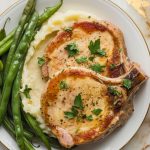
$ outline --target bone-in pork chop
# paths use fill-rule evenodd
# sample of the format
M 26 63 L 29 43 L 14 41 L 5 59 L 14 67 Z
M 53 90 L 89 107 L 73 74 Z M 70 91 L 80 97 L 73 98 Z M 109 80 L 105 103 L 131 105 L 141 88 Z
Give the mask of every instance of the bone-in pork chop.
M 130 71 L 124 75 L 118 78 L 108 78 L 103 76 L 88 69 L 81 68 L 77 67 L 73 68 L 67 68 L 59 73 L 55 77 L 48 81 L 47 86 L 41 100 L 43 118 L 44 118 L 47 125 L 51 130 L 53 134 L 57 137 L 60 142 L 64 147 L 69 148 L 75 145 L 78 145 L 101 139 L 110 133 L 115 129 L 121 125 L 124 124 L 131 114 L 133 110 L 131 98 L 140 86 L 147 78 L 147 77 L 141 70 L 138 66 L 134 65 L 133 66 Z
M 42 73 L 44 77 L 48 77 L 52 78 L 54 74 L 68 67 L 82 67 L 86 68 L 91 69 L 105 76 L 113 78 L 121 75 L 125 73 L 129 70 L 130 66 L 127 59 L 126 54 L 126 50 L 125 46 L 122 32 L 117 27 L 112 24 L 108 22 L 103 21 L 97 22 L 84 21 L 82 22 L 73 23 L 72 27 L 65 28 L 65 29 L 58 32 L 58 33 L 50 43 L 45 51 L 46 64 L 42 68 Z M 99 66 L 99 70 L 95 70 L 95 65 Z

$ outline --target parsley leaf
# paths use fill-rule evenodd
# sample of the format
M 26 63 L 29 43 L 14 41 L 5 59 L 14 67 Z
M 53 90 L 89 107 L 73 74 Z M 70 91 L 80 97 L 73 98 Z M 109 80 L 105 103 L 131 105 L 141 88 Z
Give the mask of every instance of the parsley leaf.
M 120 96 L 121 94 L 117 89 L 116 87 L 109 86 L 108 89 L 109 93 L 115 96 Z
M 88 58 L 83 56 L 81 57 L 76 59 L 76 62 L 79 64 L 84 63 L 88 61 L 87 59 Z
M 110 70 L 114 70 L 116 67 L 116 65 L 115 64 L 111 64 L 110 66 Z
M 68 89 L 68 85 L 67 85 L 66 81 L 61 81 L 59 84 L 59 88 L 60 90 L 67 89 Z
M 103 50 L 97 50 L 97 54 L 99 54 L 101 56 L 106 56 L 106 52 Z
M 123 50 L 123 48 L 121 48 L 120 47 L 119 52 L 122 52 Z
M 74 104 L 74 106 L 81 110 L 83 110 L 84 107 L 83 106 L 82 97 L 81 99 L 81 94 L 78 94 L 75 99 Z
M 123 86 L 127 89 L 129 90 L 132 86 L 132 81 L 128 79 L 124 79 L 123 82 Z
M 38 58 L 38 62 L 39 66 L 43 66 L 44 65 L 46 61 L 45 61 L 44 57 L 38 57 L 37 60 Z
M 71 110 L 75 115 L 76 117 L 78 115 L 78 111 L 76 107 L 74 106 L 72 106 Z
M 96 54 L 98 52 L 96 51 L 100 49 L 100 39 L 97 39 L 95 42 L 91 41 L 90 42 L 90 43 L 88 47 L 91 53 L 92 54 Z
M 22 92 L 25 96 L 25 97 L 30 99 L 31 98 L 30 94 L 29 94 L 32 89 L 27 86 L 29 85 L 25 85 L 25 88 L 23 92 Z
M 106 52 L 102 49 L 101 50 L 100 43 L 100 39 L 97 39 L 95 42 L 91 41 L 90 42 L 90 43 L 88 47 L 92 55 L 93 54 L 97 54 L 101 56 L 106 56 Z
M 90 68 L 94 71 L 98 73 L 100 73 L 104 71 L 104 70 L 102 69 L 106 67 L 103 65 L 97 64 L 93 64 L 95 65 L 91 65 Z
M 72 27 L 68 27 L 64 29 L 66 32 L 72 32 L 73 28 Z
M 103 111 L 100 109 L 95 109 L 91 112 L 95 115 L 97 116 Z
M 65 49 L 68 53 L 69 57 L 73 57 L 74 56 L 79 52 L 79 50 L 76 44 L 75 43 L 72 43 L 68 44 L 65 48 Z
M 66 118 L 71 119 L 75 118 L 77 116 L 73 113 L 75 112 L 64 112 Z
M 87 116 L 86 115 L 86 120 L 91 121 L 93 120 L 93 116 L 91 115 Z
M 94 56 L 90 56 L 92 57 L 89 57 L 89 60 L 93 62 L 93 61 L 95 57 Z

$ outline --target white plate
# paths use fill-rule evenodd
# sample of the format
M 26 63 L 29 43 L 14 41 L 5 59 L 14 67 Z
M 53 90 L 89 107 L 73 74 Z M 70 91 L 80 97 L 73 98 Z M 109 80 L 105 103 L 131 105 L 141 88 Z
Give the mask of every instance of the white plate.
M 123 31 L 128 52 L 129 57 L 134 61 L 138 62 L 142 67 L 145 72 L 150 76 L 150 55 L 148 51 L 148 48 L 143 37 L 135 24 L 127 15 L 127 14 L 114 4 L 112 2 L 104 0 L 64 0 L 64 6 L 58 11 L 75 10 L 81 10 L 96 15 L 102 19 L 107 20 L 117 25 Z M 85 145 L 77 147 L 76 150 L 118 150 L 122 147 L 131 139 L 138 129 L 142 123 L 147 111 L 149 106 L 150 96 L 150 91 L 149 93 L 150 85 L 150 81 L 148 81 L 137 94 L 134 100 L 134 104 L 135 110 L 133 114 L 127 123 L 122 127 L 114 132 L 104 140 L 100 142 L 94 143 L 89 145 Z M 7 26 L 7 32 L 11 31 L 16 25 L 21 15 L 23 9 L 25 5 L 26 0 L 22 0 L 14 6 L 6 11 L 5 13 L 1 15 L 0 20 L 0 26 L 1 28 L 7 17 L 11 17 L 11 22 Z M 0 139 L 9 149 L 13 150 L 17 150 L 18 148 L 15 142 L 9 134 L 1 127 L 0 130 Z M 40 13 L 46 7 L 51 6 L 49 5 L 54 5 L 56 0 L 37 0 L 37 9 Z M 46 148 L 42 147 L 38 149 L 44 150 Z

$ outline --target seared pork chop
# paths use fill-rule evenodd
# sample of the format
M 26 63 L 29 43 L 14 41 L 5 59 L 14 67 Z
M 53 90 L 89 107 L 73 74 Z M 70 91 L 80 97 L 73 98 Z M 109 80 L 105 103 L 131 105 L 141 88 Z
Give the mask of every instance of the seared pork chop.
M 122 32 L 115 26 L 108 22 L 104 21 L 97 22 L 83 21 L 85 22 L 79 22 L 75 23 L 72 27 L 67 28 L 62 31 L 58 32 L 56 36 L 50 43 L 47 48 L 45 52 L 45 56 L 47 63 L 42 67 L 42 71 L 43 77 L 48 77 L 52 78 L 55 73 L 68 67 L 81 67 L 93 69 L 93 65 L 98 64 L 100 69 L 97 72 L 105 76 L 113 78 L 118 77 L 128 71 L 130 67 L 130 64 L 127 59 L 126 54 L 126 50 L 125 46 Z
M 88 69 L 76 67 L 74 68 L 67 68 L 48 81 L 45 91 L 42 96 L 41 101 L 41 110 L 46 123 L 53 133 L 64 147 L 69 148 L 75 145 L 78 145 L 101 139 L 110 133 L 119 126 L 124 124 L 131 114 L 133 110 L 131 98 L 140 86 L 147 78 L 147 77 L 141 70 L 138 66 L 134 65 L 133 66 L 130 71 L 126 74 L 118 78 L 108 78 L 103 76 Z

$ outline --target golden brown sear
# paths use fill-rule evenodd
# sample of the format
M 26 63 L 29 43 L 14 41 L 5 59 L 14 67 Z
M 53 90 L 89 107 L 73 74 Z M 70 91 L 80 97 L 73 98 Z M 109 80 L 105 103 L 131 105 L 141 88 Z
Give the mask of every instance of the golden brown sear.
M 113 78 L 121 75 L 125 73 L 127 68 L 128 63 L 125 63 L 126 55 L 126 50 L 125 46 L 122 32 L 117 27 L 112 24 L 108 22 L 104 21 L 96 22 L 84 21 L 82 22 L 78 22 L 73 24 L 72 26 L 58 32 L 56 36 L 49 44 L 45 51 L 45 55 L 47 62 L 42 70 L 43 76 L 47 78 L 49 75 L 50 79 L 55 73 L 68 67 L 82 67 L 86 68 L 91 69 L 93 65 L 98 64 L 102 66 L 103 68 L 99 73 L 105 76 Z

